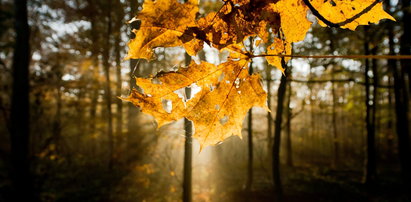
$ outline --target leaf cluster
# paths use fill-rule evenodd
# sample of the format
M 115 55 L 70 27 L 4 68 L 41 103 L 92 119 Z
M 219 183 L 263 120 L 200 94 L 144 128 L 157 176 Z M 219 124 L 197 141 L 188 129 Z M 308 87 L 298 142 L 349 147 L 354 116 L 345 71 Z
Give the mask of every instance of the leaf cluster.
M 216 12 L 211 12 L 198 19 L 198 1 L 190 0 L 185 3 L 181 3 L 176 0 L 145 1 L 142 11 L 129 22 L 141 21 L 140 28 L 132 30 L 137 36 L 129 42 L 129 52 L 125 59 L 145 59 L 150 60 L 155 58 L 154 51 L 155 47 L 166 47 L 183 46 L 189 55 L 194 56 L 203 48 L 204 43 L 220 50 L 228 50 L 230 54 L 227 62 L 217 65 L 204 62 L 200 64 L 192 63 L 186 68 L 180 68 L 177 72 L 162 73 L 152 78 L 145 79 L 141 78 L 136 79 L 137 84 L 144 92 L 133 90 L 130 96 L 124 99 L 140 107 L 142 111 L 153 115 L 156 119 L 160 126 L 185 117 L 193 121 L 195 128 L 194 136 L 199 140 L 202 147 L 215 144 L 234 134 L 241 137 L 241 131 L 242 121 L 249 109 L 254 106 L 259 106 L 268 110 L 266 103 L 267 95 L 261 85 L 259 74 L 250 75 L 246 68 L 253 57 L 265 57 L 268 63 L 276 67 L 283 72 L 282 59 L 285 63 L 290 59 L 292 42 L 303 41 L 312 24 L 306 17 L 309 11 L 316 16 L 320 25 L 344 28 L 355 30 L 358 25 L 366 25 L 370 23 L 375 23 L 384 18 L 394 20 L 390 15 L 383 11 L 381 2 L 377 0 L 261 0 L 225 0 L 221 9 Z M 246 49 L 243 41 L 249 37 L 260 38 L 254 45 L 258 46 L 262 41 L 266 46 L 266 53 L 259 55 L 255 55 Z M 202 89 L 193 98 L 186 100 L 179 97 L 178 91 L 191 86 L 196 86 Z M 166 108 L 172 106 L 170 110 Z

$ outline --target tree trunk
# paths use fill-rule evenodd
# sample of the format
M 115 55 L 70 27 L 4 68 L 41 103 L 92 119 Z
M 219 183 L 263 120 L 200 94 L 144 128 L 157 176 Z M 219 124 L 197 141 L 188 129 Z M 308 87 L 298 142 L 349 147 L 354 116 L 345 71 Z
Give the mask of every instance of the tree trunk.
M 248 113 L 248 123 L 247 132 L 248 136 L 247 140 L 248 150 L 248 160 L 247 175 L 247 179 L 245 189 L 248 192 L 250 192 L 252 187 L 253 179 L 253 126 L 252 121 L 253 123 L 253 117 L 252 108 L 251 108 Z M 251 61 L 249 71 L 250 76 L 253 72 L 253 62 Z M 252 43 L 252 40 L 249 41 Z M 251 44 L 250 48 L 252 46 Z
M 402 21 L 403 27 L 403 33 L 400 39 L 401 46 L 400 50 L 400 54 L 403 55 L 411 55 L 411 24 L 410 26 L 411 18 L 411 0 L 401 0 L 403 15 Z M 401 65 L 408 77 L 408 80 L 411 80 L 411 63 L 407 60 L 401 60 Z M 408 93 L 411 93 L 411 82 L 408 82 Z
M 370 69 L 370 64 L 368 58 L 365 61 L 365 69 L 364 73 L 365 85 L 365 89 L 366 93 L 365 94 L 366 116 L 365 121 L 367 134 L 366 137 L 367 141 L 366 148 L 365 169 L 364 182 L 370 185 L 375 181 L 376 173 L 376 165 L 375 142 L 375 126 L 373 122 L 375 114 L 375 103 L 370 99 L 371 95 L 370 94 L 371 86 L 370 79 L 368 74 Z M 365 38 L 364 49 L 365 56 L 370 54 L 369 47 L 368 37 Z M 367 36 L 368 32 L 366 27 L 364 32 L 365 36 Z M 376 91 L 376 86 L 374 86 L 373 90 Z M 374 76 L 374 80 L 376 80 L 375 78 Z
M 282 201 L 283 199 L 283 192 L 281 179 L 280 172 L 280 156 L 281 134 L 282 118 L 284 99 L 286 91 L 286 86 L 287 80 L 285 75 L 282 75 L 280 84 L 278 90 L 277 97 L 277 105 L 275 122 L 274 137 L 274 143 L 272 152 L 273 156 L 273 166 L 272 168 L 275 194 L 276 194 L 277 201 Z M 283 69 L 284 67 L 288 73 L 288 69 L 283 58 L 281 62 L 283 67 Z
M 97 20 L 96 18 L 98 14 L 95 9 L 90 9 L 91 15 L 90 13 L 91 32 L 92 48 L 91 52 L 92 52 L 91 58 L 93 67 L 91 75 L 92 83 L 92 89 L 90 89 L 91 93 L 91 102 L 89 116 L 89 124 L 88 133 L 94 137 L 96 132 L 96 122 L 97 108 L 99 96 L 99 90 L 100 86 L 98 76 L 99 78 L 99 58 L 98 60 L 99 52 L 99 47 L 100 47 L 98 38 L 99 38 L 98 34 L 100 33 L 97 27 Z M 97 152 L 97 142 L 92 142 L 90 147 L 91 153 L 94 157 Z M 96 1 L 90 0 L 87 2 L 91 5 L 95 5 Z
M 12 65 L 13 71 L 13 76 L 11 108 L 11 131 L 10 135 L 11 145 L 11 172 L 13 187 L 13 200 L 18 201 L 40 201 L 34 192 L 33 177 L 30 171 L 29 144 L 30 129 L 29 96 L 29 64 L 30 60 L 29 31 L 27 16 L 27 0 L 14 0 L 14 18 L 15 16 L 14 26 L 16 35 L 14 49 Z
M 136 123 L 139 112 L 140 112 L 139 109 L 130 102 L 128 103 L 127 126 L 127 133 L 126 144 L 127 152 L 136 148 L 136 146 L 133 142 L 133 138 L 131 138 L 137 134 L 137 132 L 138 128 Z M 130 66 L 130 75 L 129 82 L 130 90 L 136 88 L 137 88 L 134 77 L 139 75 L 138 74 L 139 70 L 137 68 L 139 61 L 140 60 L 134 59 L 130 59 L 129 68 Z M 137 0 L 130 0 L 129 3 L 130 7 L 130 11 L 129 16 L 130 19 L 135 16 L 138 11 L 139 3 Z M 128 155 L 127 158 L 128 164 L 132 161 L 136 160 L 133 155 Z M 131 32 L 130 35 L 130 39 L 131 39 L 135 38 L 135 34 Z M 132 151 L 127 153 L 132 154 Z M 133 28 L 132 26 L 131 29 Z
M 287 84 L 288 88 L 288 92 L 287 105 L 286 103 L 287 108 L 286 115 L 287 119 L 286 126 L 286 165 L 289 167 L 293 167 L 292 149 L 291 132 L 291 122 L 293 114 L 292 113 L 292 109 L 290 106 L 292 95 L 292 91 L 291 82 L 288 82 Z M 289 72 L 287 76 L 290 78 L 292 78 L 292 66 L 289 67 Z
M 411 64 L 410 62 L 406 60 L 401 60 L 401 69 L 395 68 L 394 75 L 394 83 L 396 111 L 396 116 L 397 124 L 396 122 L 398 141 L 399 157 L 403 174 L 404 183 L 405 181 L 409 188 L 410 187 L 411 173 L 411 164 L 409 130 L 409 125 L 408 108 L 409 100 L 406 83 L 405 75 L 407 70 L 410 78 Z M 400 53 L 403 55 L 410 55 L 411 39 L 411 27 L 409 23 L 411 22 L 410 0 L 402 0 L 402 5 L 404 10 L 403 23 L 403 34 L 400 40 L 401 46 Z
M 340 160 L 339 153 L 340 155 L 340 143 L 338 135 L 337 126 L 337 115 L 336 108 L 337 102 L 335 86 L 335 82 L 331 82 L 332 86 L 332 102 L 333 100 L 332 109 L 332 124 L 333 138 L 333 142 L 334 148 L 333 146 L 334 151 L 333 166 L 334 168 L 338 168 Z M 331 72 L 332 80 L 336 79 L 335 78 L 335 67 L 333 64 L 332 69 L 332 74 Z
M 111 97 L 112 95 L 110 81 L 111 83 L 110 76 L 110 61 L 109 63 L 110 57 L 110 41 L 112 29 L 111 5 L 111 0 L 108 0 L 107 11 L 107 27 L 105 39 L 105 47 L 103 53 L 103 61 L 105 77 L 106 81 L 105 92 L 106 105 L 107 115 L 107 126 L 108 148 L 108 167 L 110 171 L 113 168 L 114 158 L 113 154 L 114 146 L 113 132 L 112 115 L 112 111 L 111 106 L 112 102 Z
M 266 67 L 267 93 L 267 104 L 270 109 L 271 109 L 271 96 L 272 98 L 271 91 L 271 84 L 272 80 L 271 75 L 271 67 L 266 61 Z M 272 124 L 273 122 L 271 112 L 267 112 L 267 153 L 271 150 L 272 140 Z
M 184 176 L 183 183 L 183 202 L 191 202 L 192 200 L 192 122 L 184 117 L 185 138 L 184 151 L 184 163 L 183 178 Z M 191 58 L 186 52 L 185 54 L 185 63 L 187 67 L 190 64 Z M 186 99 L 190 99 L 191 97 L 191 89 L 189 88 L 185 88 Z
M 123 12 L 123 8 L 120 1 L 116 0 L 116 7 L 120 8 L 116 12 L 117 19 L 116 22 L 115 45 L 114 43 L 115 48 L 115 52 L 116 72 L 116 94 L 117 96 L 121 96 L 122 92 L 121 93 L 122 87 L 121 62 L 121 58 L 120 54 L 121 50 L 120 44 L 121 40 L 121 29 L 123 22 L 124 13 Z M 119 99 L 116 99 L 117 111 L 116 117 L 117 121 L 116 130 L 116 147 L 117 149 L 121 147 L 123 142 L 123 136 L 122 132 L 123 124 L 123 101 Z M 118 155 L 117 153 L 116 156 Z
M 405 81 L 404 76 L 405 72 L 402 66 L 401 69 L 395 68 L 394 71 L 395 108 L 396 110 L 396 130 L 398 141 L 399 157 L 403 174 L 403 178 L 405 182 L 409 183 L 409 179 L 411 179 L 411 175 L 410 171 L 411 167 L 410 151 L 408 117 L 408 97 L 407 92 L 405 89 Z
M 394 157 L 392 156 L 394 149 L 394 132 L 395 134 L 393 120 L 395 115 L 394 114 L 395 108 L 393 102 L 393 94 L 395 97 L 395 92 L 393 92 L 393 89 L 388 89 L 389 93 L 388 99 L 389 111 L 389 117 L 387 125 L 387 131 L 388 129 L 387 138 L 387 159 Z M 396 60 L 389 59 L 387 62 L 389 76 L 388 77 L 388 85 L 393 85 L 395 88 L 394 75 L 394 71 L 396 71 L 398 65 Z M 395 55 L 394 46 L 395 46 L 394 37 L 394 26 L 392 22 L 390 22 L 388 27 L 387 28 L 388 32 L 389 46 L 389 54 L 391 55 Z M 387 9 L 386 10 L 390 11 L 391 7 L 391 1 L 386 1 L 385 5 Z

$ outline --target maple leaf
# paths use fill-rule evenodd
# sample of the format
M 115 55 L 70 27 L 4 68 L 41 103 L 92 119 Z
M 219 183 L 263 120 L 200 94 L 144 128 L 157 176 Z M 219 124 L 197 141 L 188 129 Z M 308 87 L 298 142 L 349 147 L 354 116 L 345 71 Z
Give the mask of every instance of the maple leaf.
M 136 84 L 145 91 L 142 93 L 133 88 L 131 95 L 127 98 L 123 98 L 124 100 L 132 102 L 135 105 L 140 107 L 143 112 L 153 115 L 158 123 L 158 128 L 168 123 L 181 119 L 185 113 L 185 104 L 175 91 L 195 83 L 200 87 L 204 87 L 208 83 L 215 83 L 218 78 L 215 78 L 214 74 L 220 73 L 215 65 L 205 62 L 198 65 L 193 61 L 188 68 L 180 68 L 178 71 L 165 73 L 163 72 L 158 73 L 155 77 L 149 78 L 136 78 Z M 172 111 L 167 111 L 165 105 L 170 104 L 172 108 Z
M 304 40 L 306 34 L 311 26 L 311 22 L 307 20 L 306 16 L 307 16 L 308 7 L 304 4 L 303 4 L 301 0 L 280 0 L 275 3 L 271 3 L 267 9 L 271 11 L 279 14 L 281 23 L 281 29 L 283 33 L 285 38 L 289 43 L 296 42 Z
M 247 1 L 237 1 L 241 4 L 236 4 L 228 0 L 218 12 L 213 12 L 204 17 L 199 19 L 197 23 L 199 28 L 197 35 L 199 36 L 203 36 L 203 40 L 218 49 L 221 49 L 232 44 L 236 44 L 240 43 L 249 36 L 258 36 L 265 41 L 268 41 L 269 29 L 278 30 L 279 20 L 277 13 L 271 12 L 264 8 L 268 3 L 262 1 L 262 4 L 258 6 L 247 4 Z
M 199 140 L 201 148 L 215 144 L 233 135 L 241 136 L 242 124 L 247 112 L 251 107 L 256 106 L 262 107 L 267 110 L 266 99 L 267 95 L 261 85 L 261 78 L 258 74 L 249 75 L 247 68 L 248 62 L 245 60 L 235 61 L 230 61 L 216 66 L 212 64 L 204 62 L 197 64 L 193 62 L 186 68 L 181 68 L 175 72 L 161 73 L 152 78 L 145 79 L 141 78 L 136 79 L 137 85 L 143 89 L 144 93 L 133 90 L 130 96 L 123 99 L 131 102 L 135 105 L 140 107 L 143 112 L 153 115 L 158 123 L 159 127 L 165 124 L 185 117 L 193 122 L 195 130 L 193 137 Z M 179 96 L 176 91 L 194 84 L 201 88 L 200 92 L 196 94 L 185 103 Z M 168 111 L 162 106 L 165 99 L 172 103 L 172 109 Z
M 177 0 L 157 0 L 155 1 L 146 1 L 144 2 L 142 11 L 134 18 L 130 22 L 137 20 L 141 20 L 140 30 L 133 30 L 136 36 L 134 39 L 130 40 L 128 44 L 129 48 L 129 52 L 125 59 L 136 59 L 143 58 L 149 60 L 153 58 L 153 49 L 157 47 L 171 47 L 184 45 L 188 53 L 195 56 L 195 53 L 202 48 L 202 43 L 196 39 L 184 42 L 180 39 L 187 27 L 196 25 L 195 20 L 198 9 L 197 1 L 193 0 L 190 0 L 183 4 L 178 2 Z
M 248 110 L 254 106 L 260 106 L 267 110 L 266 101 L 267 94 L 262 88 L 260 76 L 256 74 L 250 75 L 247 70 L 248 61 L 253 57 L 258 57 L 248 52 L 242 42 L 249 37 L 259 37 L 268 45 L 270 33 L 274 35 L 273 43 L 267 47 L 265 57 L 268 63 L 278 68 L 284 73 L 281 63 L 282 57 L 277 55 L 291 55 L 291 44 L 303 40 L 312 24 L 307 18 L 308 9 L 318 18 L 320 24 L 335 27 L 347 28 L 353 30 L 359 25 L 366 25 L 370 23 L 375 23 L 384 18 L 395 20 L 390 15 L 383 11 L 382 4 L 379 0 L 277 0 L 273 1 L 261 0 L 223 0 L 224 4 L 219 11 L 210 13 L 204 17 L 196 20 L 198 9 L 196 0 L 190 0 L 183 4 L 173 0 L 157 0 L 155 1 L 145 1 L 142 12 L 132 20 L 141 20 L 140 30 L 133 30 L 137 37 L 128 43 L 130 49 L 126 59 L 133 58 L 152 59 L 154 55 L 153 48 L 161 47 L 183 46 L 190 55 L 195 55 L 203 46 L 205 42 L 220 50 L 226 50 L 230 51 L 229 61 L 217 66 L 206 62 L 199 64 L 193 62 L 186 68 L 182 68 L 174 72 L 162 72 L 151 78 L 137 78 L 136 82 L 143 92 L 133 89 L 129 97 L 123 99 L 131 102 L 144 112 L 154 116 L 159 126 L 178 120 L 184 117 L 192 121 L 195 128 L 194 137 L 198 139 L 202 147 L 215 144 L 233 135 L 241 136 L 242 122 Z M 202 89 L 189 100 L 181 99 L 181 90 L 194 85 Z M 291 58 L 285 57 L 285 62 Z

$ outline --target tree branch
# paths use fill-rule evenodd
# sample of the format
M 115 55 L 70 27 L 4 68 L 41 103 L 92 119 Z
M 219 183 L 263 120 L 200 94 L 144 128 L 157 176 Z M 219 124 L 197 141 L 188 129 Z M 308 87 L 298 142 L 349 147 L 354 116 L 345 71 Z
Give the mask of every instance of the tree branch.
M 368 6 L 363 10 L 357 14 L 350 18 L 345 20 L 345 21 L 337 23 L 334 23 L 328 20 L 318 12 L 310 2 L 310 0 L 303 0 L 304 3 L 308 6 L 310 10 L 313 14 L 315 16 L 327 25 L 327 26 L 332 27 L 341 27 L 347 24 L 352 22 L 360 17 L 364 14 L 368 12 L 376 5 L 381 2 L 383 1 L 381 0 L 376 0 L 371 4 Z

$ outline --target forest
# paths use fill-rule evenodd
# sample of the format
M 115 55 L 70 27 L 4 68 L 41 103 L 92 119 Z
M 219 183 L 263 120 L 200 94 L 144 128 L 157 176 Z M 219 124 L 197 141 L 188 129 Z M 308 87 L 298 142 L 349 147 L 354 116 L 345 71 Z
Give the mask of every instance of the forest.
M 0 202 L 175 202 L 238 202 L 373 201 L 411 201 L 410 95 L 411 91 L 411 0 L 64 0 L 0 0 Z

